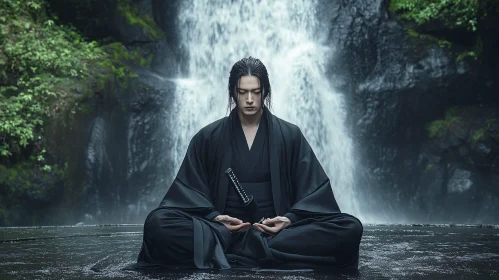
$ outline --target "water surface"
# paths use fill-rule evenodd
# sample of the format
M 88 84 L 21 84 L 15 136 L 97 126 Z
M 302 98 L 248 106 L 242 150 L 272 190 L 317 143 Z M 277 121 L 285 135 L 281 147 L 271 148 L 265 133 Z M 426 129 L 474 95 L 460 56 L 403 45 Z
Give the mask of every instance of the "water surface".
M 142 237 L 142 225 L 105 225 L 101 226 L 0 228 L 0 279 L 137 279 L 267 279 L 270 275 L 285 279 L 475 279 L 499 279 L 499 227 L 400 226 L 393 225 L 387 226 L 377 225 L 365 226 L 363 239 L 361 245 L 361 256 L 358 271 L 285 272 L 259 271 L 162 271 L 146 274 L 123 269 L 134 262 L 139 251 Z

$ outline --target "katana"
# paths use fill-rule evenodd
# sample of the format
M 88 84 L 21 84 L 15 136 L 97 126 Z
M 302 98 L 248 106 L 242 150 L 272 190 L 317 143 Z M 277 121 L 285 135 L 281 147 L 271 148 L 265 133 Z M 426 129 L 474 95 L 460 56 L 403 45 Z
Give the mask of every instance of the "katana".
M 258 206 L 258 204 L 252 195 L 247 195 L 244 189 L 239 182 L 235 174 L 231 168 L 228 168 L 225 172 L 228 176 L 236 192 L 239 197 L 244 209 L 250 217 L 252 223 L 262 223 L 265 219 L 264 215 Z

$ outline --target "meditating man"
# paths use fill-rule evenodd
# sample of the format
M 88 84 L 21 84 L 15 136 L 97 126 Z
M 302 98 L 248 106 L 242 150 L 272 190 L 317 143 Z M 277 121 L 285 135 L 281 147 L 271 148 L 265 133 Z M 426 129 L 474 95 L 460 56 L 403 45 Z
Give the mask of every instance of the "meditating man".
M 359 246 L 363 230 L 361 222 L 356 218 L 340 211 L 335 199 L 329 179 L 301 131 L 297 126 L 276 117 L 269 111 L 271 91 L 267 70 L 260 60 L 250 57 L 236 62 L 231 69 L 228 85 L 229 109 L 234 106 L 229 115 L 202 128 L 192 139 L 177 175 L 158 208 L 152 211 L 145 220 L 143 241 L 136 267 L 143 268 L 153 266 L 171 267 L 214 268 L 225 269 L 233 267 L 293 267 L 300 268 L 323 267 L 357 267 Z M 241 199 L 242 195 L 226 172 L 230 169 L 237 178 L 245 196 L 253 198 L 263 219 L 257 221 Z

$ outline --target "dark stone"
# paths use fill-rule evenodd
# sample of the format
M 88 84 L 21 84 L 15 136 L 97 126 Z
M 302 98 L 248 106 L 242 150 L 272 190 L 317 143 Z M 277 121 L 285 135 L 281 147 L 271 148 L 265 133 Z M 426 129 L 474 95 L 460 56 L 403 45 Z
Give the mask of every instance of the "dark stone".
M 479 106 L 488 102 L 497 102 L 497 86 L 487 82 L 497 77 L 497 71 L 482 63 L 467 59 L 457 61 L 457 55 L 470 46 L 468 34 L 453 42 L 451 47 L 439 47 L 437 40 L 428 36 L 411 37 L 404 22 L 398 20 L 396 15 L 388 11 L 389 1 L 372 0 L 367 1 L 320 1 L 321 7 L 318 12 L 321 24 L 330 31 L 329 43 L 335 47 L 335 59 L 329 67 L 330 76 L 339 90 L 346 95 L 350 110 L 348 123 L 358 144 L 358 152 L 362 157 L 362 164 L 367 168 L 369 187 L 363 189 L 366 211 L 374 206 L 381 211 L 390 210 L 390 216 L 396 219 L 422 219 L 426 221 L 457 222 L 472 222 L 481 206 L 480 201 L 483 196 L 496 194 L 490 192 L 485 183 L 488 172 L 481 166 L 493 163 L 492 159 L 478 160 L 471 138 L 482 120 L 479 112 L 466 115 L 467 125 L 452 127 L 451 131 L 436 139 L 430 139 L 426 127 L 432 120 L 445 119 L 444 111 L 453 106 Z M 443 187 L 451 180 L 455 168 L 471 171 L 475 178 L 471 196 L 444 192 Z M 454 34 L 455 30 L 447 30 L 439 23 L 423 26 L 416 31 L 429 35 Z M 452 203 L 464 204 L 469 212 L 457 211 Z M 439 165 L 424 173 L 429 163 Z M 488 60 L 488 56 L 496 54 L 484 53 L 483 61 Z M 366 176 L 365 168 L 358 176 Z M 497 142 L 491 146 L 497 149 Z M 454 167 L 448 171 L 448 164 Z
M 138 70 L 140 82 L 130 89 L 121 89 L 128 92 L 120 97 L 116 97 L 117 103 L 109 106 L 103 105 L 95 116 L 90 131 L 91 137 L 87 148 L 85 185 L 84 186 L 85 210 L 81 213 L 91 215 L 95 222 L 104 223 L 118 220 L 123 222 L 138 221 L 145 217 L 150 209 L 151 205 L 159 204 L 159 198 L 152 194 L 165 187 L 167 172 L 171 165 L 168 152 L 169 148 L 168 137 L 166 130 L 168 117 L 167 113 L 168 107 L 165 96 L 171 96 L 175 90 L 175 86 L 172 82 L 158 81 L 159 77 L 149 70 Z

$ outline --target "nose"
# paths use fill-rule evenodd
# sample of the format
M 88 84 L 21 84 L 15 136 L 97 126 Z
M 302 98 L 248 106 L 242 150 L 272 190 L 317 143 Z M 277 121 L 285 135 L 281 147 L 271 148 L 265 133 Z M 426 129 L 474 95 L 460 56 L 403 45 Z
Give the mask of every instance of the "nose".
M 248 95 L 247 103 L 251 103 L 249 104 L 253 103 L 253 99 L 251 91 Z

